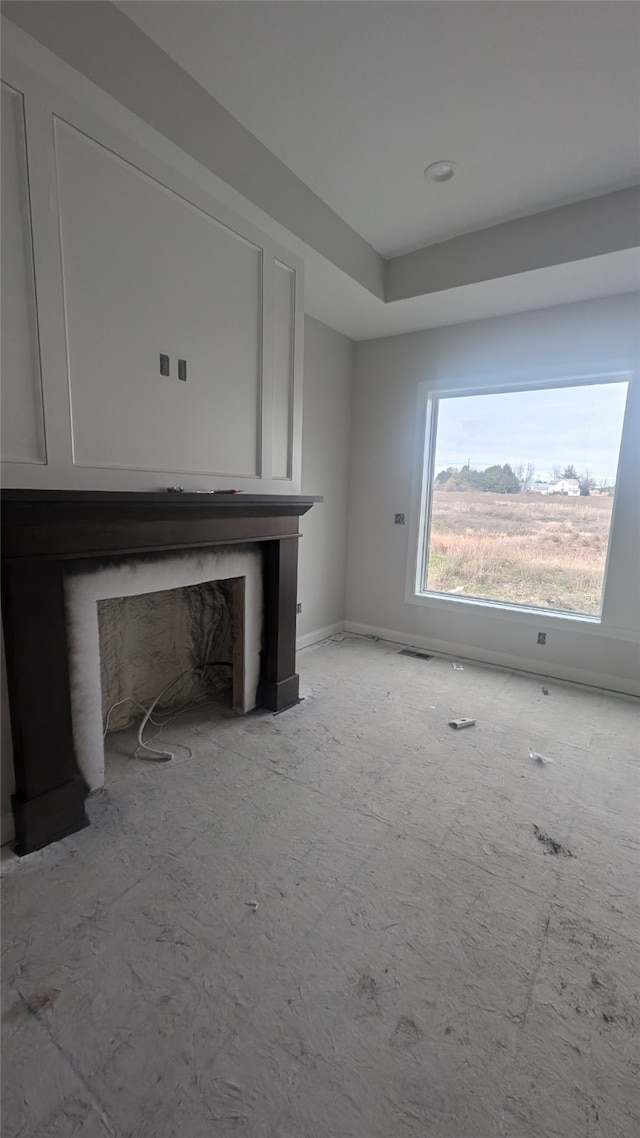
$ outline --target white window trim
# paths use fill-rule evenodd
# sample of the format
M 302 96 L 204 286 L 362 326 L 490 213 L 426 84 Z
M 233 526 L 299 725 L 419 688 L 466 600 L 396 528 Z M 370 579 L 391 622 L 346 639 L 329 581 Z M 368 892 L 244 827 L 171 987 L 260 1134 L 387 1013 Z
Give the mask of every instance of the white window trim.
M 405 603 L 444 612 L 465 611 L 483 613 L 497 612 L 502 618 L 536 626 L 539 630 L 580 625 L 585 631 L 601 629 L 609 564 L 610 538 L 614 526 L 618 493 L 618 478 L 614 491 L 610 533 L 603 579 L 601 610 L 599 615 L 581 614 L 499 601 L 422 590 L 419 586 L 430 538 L 432 489 L 433 485 L 438 402 L 441 398 L 526 391 L 621 382 L 632 383 L 633 371 L 616 367 L 595 373 L 583 373 L 543 370 L 495 376 L 484 384 L 481 379 L 465 377 L 455 381 L 425 380 L 417 385 L 416 427 L 405 594 Z M 621 438 L 624 434 L 629 402 L 627 395 Z

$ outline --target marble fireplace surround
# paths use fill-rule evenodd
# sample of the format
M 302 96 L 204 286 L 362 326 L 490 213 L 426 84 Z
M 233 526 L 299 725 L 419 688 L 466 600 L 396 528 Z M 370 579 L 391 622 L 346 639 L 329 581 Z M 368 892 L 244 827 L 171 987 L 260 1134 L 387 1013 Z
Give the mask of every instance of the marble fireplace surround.
M 3 490 L 2 495 L 2 602 L 16 785 L 12 806 L 16 829 L 16 852 L 23 855 L 88 825 L 84 801 L 90 787 L 80 767 L 74 739 L 66 601 L 70 577 L 83 578 L 108 558 L 126 558 L 129 565 L 149 560 L 149 553 L 197 554 L 199 563 L 215 548 L 251 545 L 259 554 L 262 573 L 262 635 L 256 704 L 279 712 L 298 700 L 299 680 L 295 670 L 298 520 L 321 498 L 309 496 L 151 492 L 145 493 L 39 490 Z M 244 576 L 235 568 L 232 576 Z

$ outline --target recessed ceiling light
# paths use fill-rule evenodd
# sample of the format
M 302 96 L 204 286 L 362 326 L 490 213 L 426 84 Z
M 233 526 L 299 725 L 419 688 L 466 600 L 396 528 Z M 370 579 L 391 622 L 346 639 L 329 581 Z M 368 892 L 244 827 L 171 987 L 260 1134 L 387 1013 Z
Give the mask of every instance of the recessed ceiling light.
M 424 172 L 424 177 L 438 183 L 446 182 L 453 178 L 458 169 L 455 163 L 447 160 L 439 160 L 429 165 Z

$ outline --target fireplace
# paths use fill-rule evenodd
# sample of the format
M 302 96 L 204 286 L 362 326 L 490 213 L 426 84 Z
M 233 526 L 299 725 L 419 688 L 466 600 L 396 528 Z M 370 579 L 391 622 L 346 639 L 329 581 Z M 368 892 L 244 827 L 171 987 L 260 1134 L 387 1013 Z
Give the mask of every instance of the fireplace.
M 262 645 L 262 559 L 259 544 L 222 546 L 194 552 L 150 554 L 69 563 L 65 577 L 65 602 L 74 747 L 79 770 L 90 790 L 98 789 L 104 782 L 103 726 L 110 708 L 109 726 L 125 726 L 122 713 L 135 712 L 129 718 L 141 717 L 132 704 L 114 706 L 122 697 L 136 699 L 136 707 L 148 706 L 168 684 L 182 674 L 181 686 L 175 689 L 178 705 L 191 697 L 202 696 L 206 684 L 197 681 L 196 667 L 208 659 L 227 657 L 233 690 L 232 705 L 237 712 L 245 713 L 257 706 Z M 212 655 L 205 645 L 212 629 L 216 592 L 229 599 L 229 629 L 219 652 Z
M 297 702 L 299 682 L 295 666 L 298 519 L 320 498 L 283 495 L 4 490 L 2 496 L 3 615 L 16 782 L 12 805 L 16 828 L 16 853 L 25 854 L 88 825 L 84 801 L 90 785 L 80 766 L 75 742 L 69 664 L 69 633 L 66 604 L 72 578 L 97 569 L 112 558 L 126 558 L 128 565 L 149 561 L 149 554 L 197 555 L 249 546 L 258 553 L 262 583 L 262 631 L 257 684 L 257 704 L 278 712 Z

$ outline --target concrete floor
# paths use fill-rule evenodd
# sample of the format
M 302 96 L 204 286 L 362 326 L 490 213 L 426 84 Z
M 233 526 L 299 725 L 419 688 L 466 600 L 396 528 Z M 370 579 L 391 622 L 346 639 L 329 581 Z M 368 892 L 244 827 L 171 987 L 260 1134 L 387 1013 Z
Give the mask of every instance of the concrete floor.
M 210 711 L 193 710 L 167 727 L 165 737 L 188 746 L 163 767 L 127 758 L 133 735 L 111 736 L 107 787 L 89 802 L 92 827 L 20 862 L 5 850 L 3 999 L 4 1057 L 3 1133 L 14 1138 L 237 1138 L 634 1138 L 640 1131 L 637 979 L 640 955 L 638 703 L 550 681 L 546 697 L 538 680 L 466 663 L 458 672 L 446 661 L 402 658 L 392 646 L 347 639 L 305 650 L 298 658 L 306 700 L 286 713 L 206 722 Z M 456 733 L 446 724 L 454 716 L 475 716 L 478 726 Z M 553 758 L 552 766 L 528 758 L 529 745 Z

